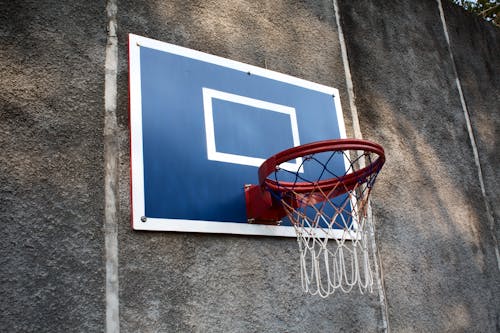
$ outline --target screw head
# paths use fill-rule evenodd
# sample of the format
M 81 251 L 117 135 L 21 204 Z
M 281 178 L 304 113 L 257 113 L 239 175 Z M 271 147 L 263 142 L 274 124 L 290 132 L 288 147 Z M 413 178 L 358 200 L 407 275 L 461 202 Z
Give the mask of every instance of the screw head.
M 141 220 L 142 222 L 146 222 L 147 221 L 147 217 L 143 216 L 142 215 Z

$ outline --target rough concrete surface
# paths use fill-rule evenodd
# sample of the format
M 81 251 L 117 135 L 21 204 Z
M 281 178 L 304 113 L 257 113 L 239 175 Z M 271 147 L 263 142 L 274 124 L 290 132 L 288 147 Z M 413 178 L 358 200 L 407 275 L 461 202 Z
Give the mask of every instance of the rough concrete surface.
M 103 1 L 1 1 L 0 6 L 0 155 L 0 219 L 3 229 L 0 250 L 0 332 L 102 332 L 104 328 L 104 282 L 102 220 L 104 200 L 102 195 L 103 173 L 102 121 L 103 117 L 103 73 L 105 38 L 105 18 Z
M 341 10 L 353 75 L 362 132 L 365 136 L 383 144 L 387 154 L 387 162 L 377 184 L 372 203 L 378 232 L 377 237 L 384 274 L 390 326 L 394 332 L 456 332 L 463 331 L 494 332 L 499 330 L 500 282 L 494 246 L 488 224 L 465 120 L 455 82 L 455 77 L 435 1 L 402 1 L 398 2 L 376 1 L 353 2 L 342 1 Z M 478 69 L 478 76 L 487 79 L 489 74 Z M 482 61 L 492 62 L 485 53 Z M 475 127 L 476 132 L 482 132 L 483 128 Z M 500 54 L 498 48 L 490 54 Z M 478 44 L 487 42 L 479 38 Z M 480 93 L 472 90 L 469 94 Z
M 161 232 L 135 232 L 130 229 L 130 179 L 127 33 L 133 33 L 277 71 L 340 89 L 348 136 L 354 135 L 333 0 L 144 1 L 118 0 L 118 62 L 117 139 L 119 143 L 119 199 L 118 226 L 120 331 L 127 332 L 335 332 L 500 332 L 500 274 L 494 246 L 500 236 L 498 199 L 500 30 L 442 0 L 456 64 L 479 153 L 487 198 L 494 220 L 488 219 L 462 106 L 436 0 L 366 1 L 338 0 L 363 137 L 383 144 L 387 159 L 371 198 L 384 287 L 385 304 L 377 291 L 368 295 L 338 293 L 327 300 L 301 293 L 297 245 L 295 239 Z M 0 219 L 4 231 L 0 247 L 0 332 L 103 332 L 106 328 L 104 222 L 104 73 L 107 27 L 106 1 L 20 1 L 0 1 Z
M 500 40 L 499 36 L 500 28 L 491 24 L 487 24 L 482 20 L 472 15 L 463 13 L 463 9 L 445 2 L 445 11 L 453 52 L 465 99 L 470 116 L 473 130 L 478 150 L 487 198 L 496 225 L 493 226 L 497 241 L 500 240 L 500 191 L 500 116 L 500 76 L 498 72 L 500 67 Z

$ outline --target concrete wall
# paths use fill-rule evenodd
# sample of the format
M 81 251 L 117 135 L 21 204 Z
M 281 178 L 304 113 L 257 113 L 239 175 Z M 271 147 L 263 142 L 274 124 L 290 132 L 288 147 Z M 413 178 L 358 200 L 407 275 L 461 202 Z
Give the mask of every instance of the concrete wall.
M 450 41 L 448 46 L 437 1 L 338 1 L 339 17 L 344 35 L 355 100 L 352 108 L 333 1 L 133 1 L 44 1 L 0 2 L 0 148 L 0 218 L 4 232 L 0 248 L 0 330 L 4 332 L 132 332 L 466 332 L 500 332 L 500 271 L 498 259 L 499 219 L 499 162 L 500 30 L 443 1 L 443 9 Z M 325 300 L 303 294 L 299 288 L 297 248 L 294 239 L 174 233 L 135 232 L 130 230 L 127 34 L 133 33 L 233 59 L 339 88 L 349 136 L 357 135 L 351 112 L 358 112 L 362 136 L 383 144 L 388 157 L 372 198 L 380 267 L 378 281 L 382 287 L 369 295 L 339 293 Z M 118 52 L 116 68 L 110 60 L 116 37 Z M 458 73 L 465 104 L 461 101 L 456 82 Z M 108 27 L 116 17 L 118 34 Z M 118 250 L 118 262 L 114 262 L 113 249 Z M 472 126 L 469 132 L 464 105 Z M 117 78 L 117 89 L 108 81 Z
M 342 3 L 343 22 L 346 33 L 362 130 L 364 136 L 383 143 L 389 160 L 378 182 L 376 194 L 372 201 L 377 230 L 377 236 L 383 270 L 390 326 L 395 332 L 494 331 L 499 330 L 499 273 L 494 241 L 485 207 L 464 114 L 455 82 L 456 78 L 445 39 L 438 9 L 434 1 L 405 2 L 398 5 L 366 0 L 362 5 L 349 2 Z M 497 82 L 499 63 L 494 46 L 498 44 L 498 29 L 482 26 L 483 31 L 479 31 L 476 20 L 449 6 L 445 6 L 446 18 L 466 31 L 462 34 L 451 26 L 449 28 L 452 45 L 462 45 L 459 54 L 467 54 L 468 59 L 457 59 L 457 67 L 477 63 L 496 68 L 496 75 L 477 65 L 476 80 L 484 82 L 482 91 L 464 83 L 466 102 L 474 98 L 489 106 L 479 109 L 469 101 L 467 105 L 472 114 L 479 113 L 487 118 L 496 119 L 485 129 L 471 117 L 474 133 L 483 133 L 485 145 L 498 154 L 498 147 L 493 147 L 498 138 L 489 133 L 498 119 L 498 99 L 500 86 Z M 486 170 L 494 170 L 488 178 L 498 182 L 498 164 L 488 165 L 492 160 L 484 146 L 479 153 Z M 472 41 L 491 52 L 479 53 Z M 462 82 L 477 82 L 467 75 Z M 458 46 L 453 46 L 451 51 L 457 52 Z
M 1 1 L 0 6 L 0 218 L 2 226 L 2 238 L 0 248 L 0 332 L 103 332 L 105 319 L 103 250 L 104 242 L 102 228 L 104 211 L 103 148 L 103 86 L 106 18 L 103 14 L 104 1 L 77 2 L 39 1 Z

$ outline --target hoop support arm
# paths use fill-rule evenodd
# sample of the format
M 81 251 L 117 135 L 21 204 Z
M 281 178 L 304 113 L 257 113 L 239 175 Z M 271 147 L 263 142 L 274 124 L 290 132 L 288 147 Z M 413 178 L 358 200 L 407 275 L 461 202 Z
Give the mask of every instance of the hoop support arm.
M 246 212 L 247 214 L 248 223 L 266 224 L 277 225 L 282 218 L 286 216 L 286 213 L 282 205 L 274 198 L 272 196 L 269 191 L 265 190 L 261 185 L 245 185 Z

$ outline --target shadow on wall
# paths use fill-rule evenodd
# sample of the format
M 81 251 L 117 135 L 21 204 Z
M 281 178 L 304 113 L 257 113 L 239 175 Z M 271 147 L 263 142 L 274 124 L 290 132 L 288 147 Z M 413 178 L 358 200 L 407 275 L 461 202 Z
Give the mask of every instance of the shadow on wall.
M 165 3 L 157 1 L 144 8 L 141 17 L 130 18 L 131 32 L 144 35 L 148 37 L 183 46 L 238 61 L 293 75 L 316 82 L 327 84 L 331 83 L 332 61 L 331 55 L 325 56 L 322 52 L 326 45 L 338 46 L 338 39 L 331 29 L 336 29 L 332 5 L 321 3 L 316 6 L 301 3 L 287 4 L 280 1 L 262 4 L 251 2 L 237 2 L 230 6 L 223 6 L 216 1 L 197 3 L 191 2 Z M 153 17 L 160 25 L 146 24 L 143 17 Z M 309 40 L 311 35 L 316 37 L 314 41 Z
M 378 228 L 378 240 L 385 277 L 391 327 L 397 331 L 495 330 L 499 295 L 497 264 L 469 139 L 436 2 L 420 2 L 404 1 L 396 5 L 372 1 L 361 4 L 346 3 L 341 6 L 363 135 L 382 143 L 386 149 L 387 161 L 381 174 L 373 196 L 374 213 Z M 486 144 L 496 146 L 498 138 Z
M 55 331 L 74 331 L 76 327 L 101 329 L 103 321 L 104 269 L 102 265 L 102 251 L 103 242 L 100 223 L 103 213 L 104 200 L 101 194 L 102 183 L 102 102 L 105 38 L 105 19 L 99 6 L 92 7 L 82 2 L 42 2 L 17 1 L 2 2 L 0 36 L 2 47 L 0 54 L 1 79 L 0 90 L 0 215 L 3 234 L 0 254 L 2 261 L 0 297 L 2 298 L 0 331 Z

